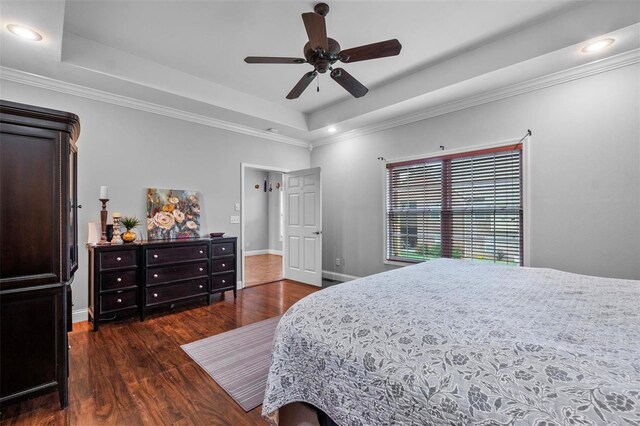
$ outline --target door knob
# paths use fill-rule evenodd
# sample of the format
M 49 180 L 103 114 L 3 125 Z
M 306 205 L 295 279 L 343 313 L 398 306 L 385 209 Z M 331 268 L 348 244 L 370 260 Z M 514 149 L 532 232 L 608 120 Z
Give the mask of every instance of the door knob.
M 315 235 L 319 235 L 323 232 L 321 231 L 316 231 L 312 233 Z

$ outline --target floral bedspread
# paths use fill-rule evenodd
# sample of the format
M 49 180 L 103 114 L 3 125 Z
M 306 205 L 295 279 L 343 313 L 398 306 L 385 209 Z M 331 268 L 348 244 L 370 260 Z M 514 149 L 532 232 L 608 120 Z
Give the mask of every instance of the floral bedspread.
M 338 425 L 598 425 L 603 424 L 640 425 L 640 281 L 595 278 L 548 269 L 512 267 L 443 258 L 338 285 L 308 296 L 289 309 L 277 327 L 262 414 L 273 421 L 278 408 L 292 401 L 305 401 L 325 411 Z

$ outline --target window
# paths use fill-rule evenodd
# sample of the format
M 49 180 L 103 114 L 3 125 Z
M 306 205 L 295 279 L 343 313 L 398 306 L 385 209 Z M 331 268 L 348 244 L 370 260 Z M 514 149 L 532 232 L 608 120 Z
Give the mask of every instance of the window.
M 516 265 L 523 265 L 523 230 L 521 145 L 512 146 L 397 163 L 387 164 L 387 181 L 386 226 L 387 236 L 386 259 L 391 261 L 416 262 L 441 257 L 474 259 Z

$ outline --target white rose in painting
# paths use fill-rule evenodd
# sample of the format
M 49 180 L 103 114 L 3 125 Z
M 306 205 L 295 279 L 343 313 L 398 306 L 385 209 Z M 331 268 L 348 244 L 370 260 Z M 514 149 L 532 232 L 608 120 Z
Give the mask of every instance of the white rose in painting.
M 175 225 L 175 221 L 174 217 L 172 213 L 162 212 L 157 212 L 153 219 L 155 225 L 161 228 L 169 230 Z
M 194 213 L 198 213 L 199 215 L 200 211 L 199 205 L 198 207 L 197 205 L 193 207 L 192 210 Z
M 178 204 L 180 200 L 179 199 L 178 197 L 170 197 L 168 201 L 172 204 Z
M 176 222 L 180 223 L 184 221 L 185 217 L 184 213 L 179 210 L 174 210 L 173 213 L 174 218 Z
M 154 222 L 153 218 L 147 218 L 147 228 L 148 230 L 152 230 L 154 226 Z
M 197 229 L 197 224 L 193 221 L 187 221 L 186 224 L 187 228 L 194 230 Z

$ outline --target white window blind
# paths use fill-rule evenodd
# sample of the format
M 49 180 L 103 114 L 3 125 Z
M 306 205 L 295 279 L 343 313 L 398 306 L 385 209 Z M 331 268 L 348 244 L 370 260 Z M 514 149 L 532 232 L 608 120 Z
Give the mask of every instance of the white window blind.
M 465 258 L 518 265 L 523 264 L 522 218 L 521 151 L 520 145 L 401 163 L 387 164 L 387 260 L 414 262 L 440 257 Z

